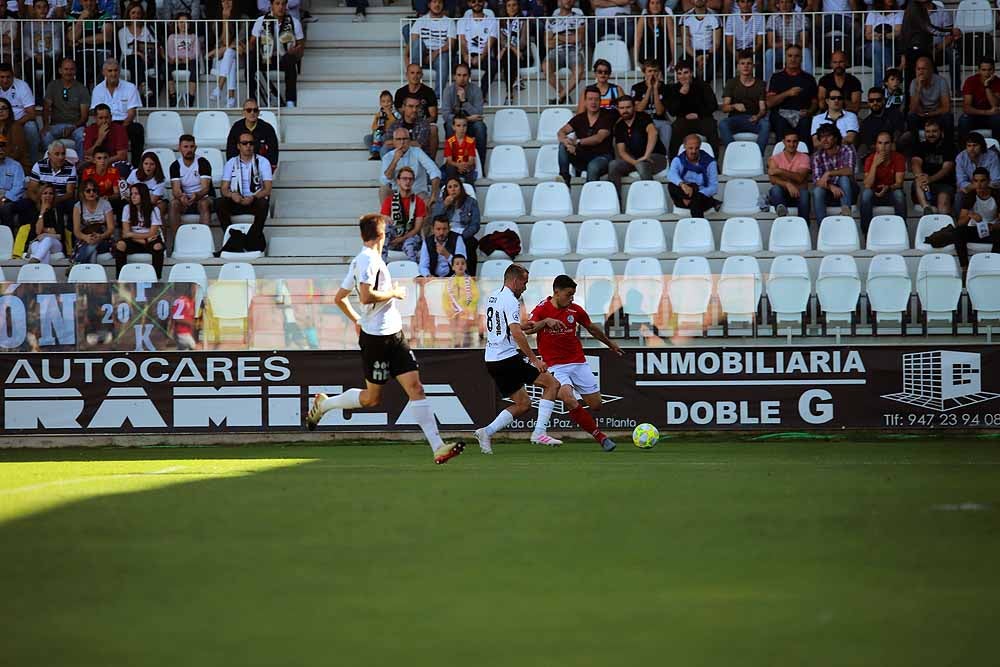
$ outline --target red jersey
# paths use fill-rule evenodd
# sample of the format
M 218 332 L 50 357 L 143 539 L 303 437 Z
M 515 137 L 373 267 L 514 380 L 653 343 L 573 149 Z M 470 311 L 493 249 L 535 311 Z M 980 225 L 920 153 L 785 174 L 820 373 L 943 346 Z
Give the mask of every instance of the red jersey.
M 467 135 L 461 144 L 455 135 L 447 139 L 444 148 L 444 158 L 451 158 L 457 163 L 463 163 L 475 160 L 476 151 L 476 147 L 474 139 Z
M 563 364 L 586 363 L 582 344 L 577 335 L 577 326 L 588 326 L 592 323 L 584 309 L 573 302 L 568 307 L 559 309 L 547 298 L 534 308 L 529 319 L 536 322 L 547 318 L 551 318 L 561 321 L 566 328 L 560 333 L 547 328 L 537 332 L 538 353 L 548 366 Z
M 81 184 L 87 180 L 92 180 L 96 182 L 101 196 L 109 198 L 120 193 L 120 184 L 119 186 L 120 175 L 118 170 L 109 166 L 103 175 L 98 174 L 95 166 L 91 165 L 84 169 L 79 180 Z

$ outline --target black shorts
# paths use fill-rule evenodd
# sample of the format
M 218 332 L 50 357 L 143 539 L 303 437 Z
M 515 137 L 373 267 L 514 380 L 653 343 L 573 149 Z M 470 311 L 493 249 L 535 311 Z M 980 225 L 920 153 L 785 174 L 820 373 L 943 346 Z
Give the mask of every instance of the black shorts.
M 520 354 L 515 355 L 498 361 L 486 362 L 488 372 L 495 382 L 502 397 L 507 398 L 526 385 L 533 384 L 541 373 Z
M 372 335 L 362 331 L 359 340 L 365 375 L 366 380 L 379 385 L 383 385 L 387 383 L 390 377 L 395 377 L 408 372 L 419 370 L 419 366 L 413 353 L 410 349 L 402 332 L 384 336 Z

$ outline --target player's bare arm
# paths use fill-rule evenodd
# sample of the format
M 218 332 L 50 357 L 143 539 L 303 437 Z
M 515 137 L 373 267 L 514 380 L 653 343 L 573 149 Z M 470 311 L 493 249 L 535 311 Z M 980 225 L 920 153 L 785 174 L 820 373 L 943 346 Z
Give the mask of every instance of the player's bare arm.
M 555 331 L 561 331 L 565 329 L 564 324 L 560 321 L 553 318 L 545 318 L 538 321 L 530 321 L 523 325 L 522 326 L 522 331 L 527 335 L 532 335 L 545 328 L 549 328 Z
M 609 339 L 601 327 L 592 321 L 586 328 L 593 338 L 594 338 L 603 344 L 619 356 L 623 356 L 624 352 L 616 342 Z
M 528 360 L 534 366 L 541 372 L 547 372 L 547 367 L 544 362 L 535 355 L 520 324 L 515 322 L 509 324 L 510 334 L 516 343 L 519 350 Z

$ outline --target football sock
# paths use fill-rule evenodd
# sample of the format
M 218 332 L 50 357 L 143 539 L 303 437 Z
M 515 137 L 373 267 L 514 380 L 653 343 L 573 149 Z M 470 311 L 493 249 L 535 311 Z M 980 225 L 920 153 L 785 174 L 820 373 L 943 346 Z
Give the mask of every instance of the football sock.
M 358 409 L 362 407 L 360 397 L 362 390 L 357 388 L 353 388 L 335 396 L 331 396 L 321 402 L 321 409 L 325 412 L 336 409 L 349 410 Z
M 532 433 L 537 436 L 546 432 L 554 406 L 554 401 L 546 399 L 540 399 L 538 407 L 538 415 L 535 426 Z
M 440 436 L 435 416 L 428 399 L 422 399 L 415 401 L 410 401 L 410 405 L 415 418 L 429 443 L 434 452 L 445 444 Z
M 513 421 L 514 415 L 509 411 L 504 408 L 490 424 L 485 427 L 486 433 L 491 436 L 507 427 Z
M 579 405 L 569 412 L 569 417 L 600 444 L 607 436 L 598 429 L 596 422 L 592 415 L 581 405 Z

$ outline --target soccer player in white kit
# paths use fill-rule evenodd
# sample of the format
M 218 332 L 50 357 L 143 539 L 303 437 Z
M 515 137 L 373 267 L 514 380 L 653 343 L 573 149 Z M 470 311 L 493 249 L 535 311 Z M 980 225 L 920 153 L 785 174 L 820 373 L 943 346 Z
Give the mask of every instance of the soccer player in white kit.
M 325 412 L 335 409 L 348 410 L 373 407 L 380 404 L 383 386 L 394 376 L 410 399 L 410 407 L 433 451 L 435 464 L 442 464 L 463 452 L 464 442 L 445 443 L 440 436 L 433 410 L 426 398 L 419 374 L 419 366 L 402 333 L 402 320 L 394 300 L 406 298 L 405 286 L 393 285 L 387 266 L 381 257 L 388 218 L 377 213 L 360 217 L 360 234 L 365 247 L 352 261 L 348 273 L 335 297 L 335 303 L 359 329 L 359 343 L 365 371 L 366 389 L 351 388 L 338 395 L 329 397 L 322 393 L 316 394 L 305 423 L 310 430 L 314 430 Z M 347 299 L 356 286 L 363 311 L 359 316 Z
M 503 286 L 488 297 L 486 312 L 487 341 L 485 355 L 487 370 L 495 382 L 501 395 L 514 403 L 502 410 L 490 424 L 475 431 L 482 453 L 492 454 L 491 437 L 511 423 L 515 417 L 525 413 L 531 408 L 530 398 L 525 388 L 525 384 L 535 384 L 543 389 L 543 396 L 539 403 L 537 419 L 530 442 L 552 446 L 562 445 L 561 441 L 547 435 L 546 431 L 560 384 L 547 371 L 546 364 L 534 354 L 526 336 L 548 326 L 561 324 L 550 320 L 523 326 L 520 322 L 520 296 L 525 290 L 529 275 L 526 268 L 512 263 L 505 271 Z

